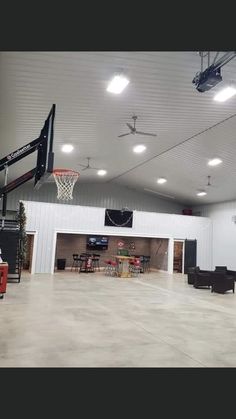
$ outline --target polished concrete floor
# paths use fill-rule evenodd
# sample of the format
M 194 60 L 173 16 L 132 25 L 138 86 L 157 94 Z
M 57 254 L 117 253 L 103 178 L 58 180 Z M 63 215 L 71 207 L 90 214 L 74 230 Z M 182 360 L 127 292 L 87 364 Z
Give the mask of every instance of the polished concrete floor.
M 102 273 L 88 274 L 80 274 L 61 271 L 53 275 L 35 275 L 23 274 L 21 284 L 8 283 L 6 296 L 0 302 L 0 367 L 236 367 L 236 295 L 230 292 L 224 295 L 212 293 L 206 289 L 197 290 L 187 284 L 186 276 L 179 274 L 171 275 L 154 272 L 131 279 L 109 278 Z

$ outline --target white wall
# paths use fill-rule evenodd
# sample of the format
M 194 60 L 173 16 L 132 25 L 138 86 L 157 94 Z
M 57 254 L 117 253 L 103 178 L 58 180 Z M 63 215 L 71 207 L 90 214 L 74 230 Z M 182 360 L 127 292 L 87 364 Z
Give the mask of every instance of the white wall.
M 73 200 L 67 204 L 70 205 L 77 205 L 97 207 L 116 209 L 120 209 L 124 207 L 128 207 L 132 210 L 145 211 L 152 211 L 164 213 L 173 213 L 182 214 L 182 209 L 187 207 L 186 205 L 176 202 L 175 200 L 162 198 L 157 195 L 132 189 L 113 183 L 81 183 L 78 181 L 74 187 L 73 196 Z M 34 190 L 33 183 L 29 182 L 8 194 L 8 201 L 7 208 L 10 210 L 17 210 L 19 200 L 54 203 L 58 203 L 57 196 L 57 191 L 55 183 L 51 182 L 43 184 L 39 190 Z
M 215 204 L 211 204 L 203 206 L 198 206 L 194 207 L 194 211 L 200 211 L 202 216 L 206 216 L 211 218 L 212 222 L 212 268 L 214 269 L 215 266 L 219 265 L 227 266 L 229 269 L 236 270 L 236 224 L 232 221 L 232 217 L 236 215 L 236 201 L 230 201 L 232 202 L 227 202 Z
M 169 245 L 169 255 L 172 254 L 173 238 L 192 239 L 197 239 L 197 263 L 203 269 L 209 269 L 211 264 L 211 240 L 212 228 L 210 219 L 206 218 L 187 216 L 172 214 L 165 214 L 149 212 L 134 211 L 133 224 L 133 228 L 122 228 L 104 226 L 105 208 L 89 207 L 60 204 L 54 204 L 26 201 L 24 201 L 26 211 L 27 221 L 26 229 L 29 231 L 34 231 L 38 232 L 38 242 L 37 247 L 35 273 L 48 273 L 53 272 L 54 262 L 53 255 L 54 257 L 56 242 L 56 231 L 72 233 L 118 235 L 170 238 Z M 172 260 L 168 265 L 169 271 L 171 270 Z

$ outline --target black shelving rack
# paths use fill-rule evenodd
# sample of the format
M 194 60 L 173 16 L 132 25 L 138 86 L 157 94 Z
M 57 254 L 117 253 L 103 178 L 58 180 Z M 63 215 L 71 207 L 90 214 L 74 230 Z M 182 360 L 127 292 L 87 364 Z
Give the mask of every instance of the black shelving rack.
M 8 271 L 8 281 L 15 281 L 20 282 L 21 277 L 21 273 L 22 263 L 20 255 L 21 255 L 20 249 L 22 244 L 21 239 L 20 229 L 17 221 L 9 220 L 5 220 L 4 228 L 0 229 L 0 246 L 2 254 L 1 254 L 3 261 L 7 261 L 9 266 Z

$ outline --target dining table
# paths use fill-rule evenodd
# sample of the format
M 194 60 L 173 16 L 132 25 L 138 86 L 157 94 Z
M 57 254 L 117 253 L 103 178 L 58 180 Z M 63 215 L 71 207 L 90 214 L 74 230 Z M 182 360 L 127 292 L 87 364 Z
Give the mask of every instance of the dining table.
M 129 269 L 129 262 L 134 260 L 136 258 L 133 256 L 128 256 L 114 255 L 112 256 L 116 259 L 117 265 L 117 275 L 120 277 L 127 278 L 132 276 L 132 274 Z

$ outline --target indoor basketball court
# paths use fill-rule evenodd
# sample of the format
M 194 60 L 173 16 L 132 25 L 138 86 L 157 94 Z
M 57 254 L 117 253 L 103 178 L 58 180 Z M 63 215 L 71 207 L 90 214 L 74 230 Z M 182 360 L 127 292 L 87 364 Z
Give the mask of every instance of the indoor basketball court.
M 0 174 L 0 319 L 2 326 L 0 333 L 0 367 L 14 366 L 19 367 L 83 366 L 110 367 L 201 367 L 236 366 L 236 356 L 231 349 L 234 319 L 236 267 L 234 255 L 235 241 L 235 146 L 234 133 L 236 128 L 234 87 L 230 85 L 225 93 L 221 91 L 235 69 L 234 52 L 204 53 L 188 52 L 48 52 L 1 52 L 0 83 L 4 87 L 1 97 L 6 106 L 2 107 Z M 224 354 L 218 336 L 225 341 Z M 210 70 L 207 63 L 212 59 Z

